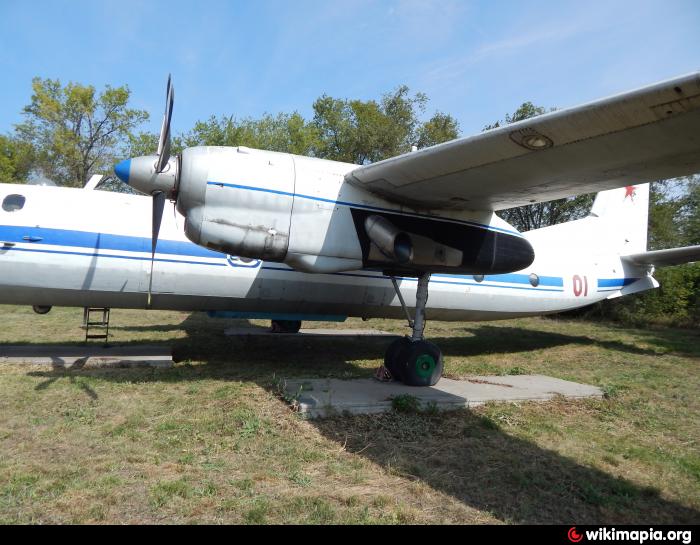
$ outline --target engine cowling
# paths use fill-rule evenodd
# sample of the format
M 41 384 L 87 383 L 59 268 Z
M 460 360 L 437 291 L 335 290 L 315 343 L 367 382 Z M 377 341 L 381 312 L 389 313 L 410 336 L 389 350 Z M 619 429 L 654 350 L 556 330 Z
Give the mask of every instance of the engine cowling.
M 186 217 L 185 234 L 192 242 L 227 254 L 279 262 L 284 261 L 287 253 L 294 191 L 294 171 L 291 157 L 276 153 L 273 161 L 270 155 L 245 148 L 213 147 L 195 147 L 185 149 L 182 154 L 177 209 Z

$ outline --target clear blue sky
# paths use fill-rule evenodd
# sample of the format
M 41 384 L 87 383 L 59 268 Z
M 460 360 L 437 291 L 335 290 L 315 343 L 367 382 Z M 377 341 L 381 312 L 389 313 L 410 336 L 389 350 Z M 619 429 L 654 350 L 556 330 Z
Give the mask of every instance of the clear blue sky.
M 128 84 L 132 91 L 132 103 L 153 115 L 146 129 L 157 131 L 162 114 L 166 76 L 172 72 L 176 89 L 173 131 L 180 132 L 212 114 L 257 116 L 265 112 L 294 111 L 310 116 L 312 100 L 324 93 L 339 97 L 373 99 L 403 83 L 430 96 L 430 109 L 452 113 L 460 122 L 463 134 L 475 133 L 528 99 L 547 107 L 565 107 L 700 69 L 700 0 L 527 1 L 383 0 L 154 1 L 142 0 L 0 0 L 0 132 L 11 131 L 30 95 L 33 75 L 102 86 Z

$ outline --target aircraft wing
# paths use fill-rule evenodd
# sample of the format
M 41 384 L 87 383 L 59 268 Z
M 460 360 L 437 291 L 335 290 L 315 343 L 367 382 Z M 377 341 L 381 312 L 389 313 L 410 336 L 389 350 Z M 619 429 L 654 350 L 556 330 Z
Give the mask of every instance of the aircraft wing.
M 651 265 L 658 267 L 676 265 L 700 261 L 700 245 L 686 247 L 651 251 L 625 256 L 621 259 L 638 265 Z
M 346 175 L 346 181 L 395 202 L 418 208 L 496 210 L 700 172 L 700 72 L 688 75 L 572 108 L 553 112 L 502 127 L 354 169 Z

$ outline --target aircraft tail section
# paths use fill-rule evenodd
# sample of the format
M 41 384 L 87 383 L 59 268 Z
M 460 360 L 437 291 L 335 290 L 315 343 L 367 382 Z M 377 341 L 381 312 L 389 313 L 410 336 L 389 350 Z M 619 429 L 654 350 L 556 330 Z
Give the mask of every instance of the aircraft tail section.
M 599 192 L 588 216 L 582 219 L 553 225 L 524 233 L 526 237 L 538 247 L 561 248 L 564 253 L 585 254 L 593 256 L 622 256 L 645 253 L 647 246 L 647 233 L 649 202 L 649 184 L 637 185 Z
M 609 253 L 621 255 L 637 254 L 645 252 L 647 247 L 647 239 L 649 204 L 649 184 L 641 184 L 611 190 L 603 191 L 597 194 L 590 214 L 592 218 L 599 218 L 604 231 L 598 239 L 599 249 L 602 253 Z

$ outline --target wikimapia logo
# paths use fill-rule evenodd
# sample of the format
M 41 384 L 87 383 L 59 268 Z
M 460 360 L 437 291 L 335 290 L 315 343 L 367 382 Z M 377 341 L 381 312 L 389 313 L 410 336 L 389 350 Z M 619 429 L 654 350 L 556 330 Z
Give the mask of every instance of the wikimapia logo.
M 686 545 L 692 542 L 692 530 L 669 530 L 667 531 L 650 529 L 646 530 L 617 530 L 613 528 L 608 529 L 603 527 L 590 531 L 578 532 L 575 526 L 569 529 L 567 533 L 568 540 L 574 543 L 580 543 L 585 537 L 587 541 L 615 541 L 632 542 L 642 544 L 648 541 L 678 541 Z
M 570 541 L 574 543 L 578 543 L 583 540 L 583 535 L 578 533 L 577 534 L 576 527 L 573 527 L 569 529 L 567 536 Z

